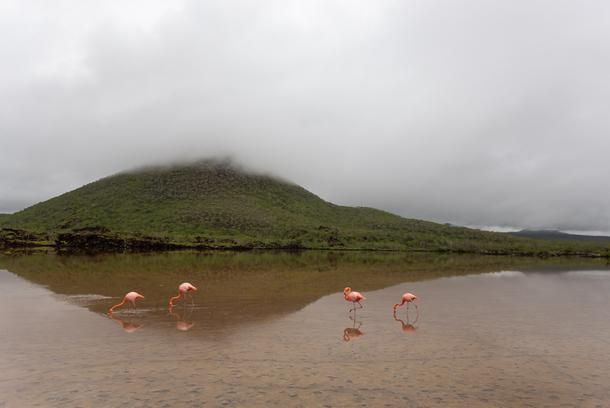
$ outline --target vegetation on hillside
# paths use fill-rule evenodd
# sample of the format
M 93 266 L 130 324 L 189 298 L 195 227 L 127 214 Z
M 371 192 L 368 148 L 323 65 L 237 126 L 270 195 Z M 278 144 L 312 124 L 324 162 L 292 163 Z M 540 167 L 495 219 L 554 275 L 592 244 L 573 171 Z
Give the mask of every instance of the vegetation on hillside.
M 117 249 L 126 248 L 161 248 L 184 247 L 219 248 L 324 248 L 391 250 L 426 250 L 507 254 L 574 254 L 606 256 L 610 246 L 599 243 L 541 241 L 406 218 L 371 208 L 339 206 L 326 201 L 295 184 L 265 175 L 249 173 L 227 162 L 209 160 L 189 164 L 146 168 L 110 176 L 0 219 L 0 241 L 7 243 L 54 243 L 59 246 Z

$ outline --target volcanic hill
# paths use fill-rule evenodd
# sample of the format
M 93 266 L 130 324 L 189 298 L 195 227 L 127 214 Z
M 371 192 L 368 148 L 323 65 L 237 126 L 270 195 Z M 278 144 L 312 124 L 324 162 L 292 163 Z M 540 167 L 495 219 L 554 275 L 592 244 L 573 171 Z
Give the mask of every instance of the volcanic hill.
M 79 246 L 146 247 L 148 242 L 170 247 L 174 246 L 210 248 L 320 248 L 452 251 L 488 253 L 536 253 L 549 250 L 578 252 L 585 249 L 578 247 L 573 248 L 549 246 L 541 241 L 405 218 L 373 208 L 340 206 L 326 201 L 296 184 L 267 175 L 249 172 L 228 161 L 205 160 L 194 163 L 149 167 L 123 172 L 107 177 L 0 219 L 0 240 L 4 237 L 5 243 L 34 242 L 59 246 Z

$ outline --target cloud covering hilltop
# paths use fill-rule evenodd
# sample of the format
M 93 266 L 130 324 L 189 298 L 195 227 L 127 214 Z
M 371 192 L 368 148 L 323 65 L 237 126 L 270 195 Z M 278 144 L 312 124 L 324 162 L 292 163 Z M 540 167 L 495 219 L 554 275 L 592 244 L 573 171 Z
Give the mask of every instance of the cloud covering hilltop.
M 122 169 L 161 161 L 230 155 L 243 164 L 291 179 L 333 202 L 382 208 L 409 217 L 472 225 L 610 231 L 610 191 L 604 188 L 610 173 L 607 103 L 610 98 L 610 3 L 602 1 L 386 1 L 247 1 L 231 0 L 171 2 L 143 0 L 125 4 L 75 0 L 47 3 L 8 0 L 0 4 L 0 51 L 3 63 L 0 79 L 0 212 L 11 212 Z

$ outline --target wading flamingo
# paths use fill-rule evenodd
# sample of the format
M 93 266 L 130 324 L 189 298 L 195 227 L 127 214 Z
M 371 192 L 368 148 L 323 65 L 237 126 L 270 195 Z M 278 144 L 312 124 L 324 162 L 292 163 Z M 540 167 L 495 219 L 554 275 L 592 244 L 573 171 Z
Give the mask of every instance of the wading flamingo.
M 396 304 L 393 306 L 394 312 L 395 314 L 397 309 L 406 303 L 407 303 L 407 310 L 410 302 L 411 303 L 417 300 L 417 296 L 411 293 L 406 292 L 402 295 L 400 304 Z M 417 304 L 413 303 L 415 305 L 416 309 L 418 309 Z
M 187 282 L 181 283 L 178 288 L 179 292 L 180 293 L 176 296 L 172 297 L 169 299 L 169 308 L 173 307 L 173 301 L 178 300 L 184 296 L 188 294 L 191 300 L 191 304 L 194 305 L 193 296 L 189 293 L 196 290 L 197 292 L 197 288 L 191 284 Z
M 360 303 L 361 300 L 365 300 L 366 298 L 359 292 L 352 291 L 350 287 L 346 287 L 343 292 L 344 292 L 344 299 L 349 302 L 352 302 L 354 306 L 353 308 L 349 310 L 351 312 L 352 310 L 356 311 L 356 303 L 360 306 L 359 309 L 363 308 L 363 307 Z
M 134 310 L 136 310 L 136 303 L 135 303 L 137 299 L 144 299 L 144 296 L 136 292 L 130 292 L 125 295 L 123 299 L 120 303 L 113 306 L 109 309 L 108 314 L 112 314 L 114 310 L 115 309 L 121 307 L 128 302 L 133 306 Z

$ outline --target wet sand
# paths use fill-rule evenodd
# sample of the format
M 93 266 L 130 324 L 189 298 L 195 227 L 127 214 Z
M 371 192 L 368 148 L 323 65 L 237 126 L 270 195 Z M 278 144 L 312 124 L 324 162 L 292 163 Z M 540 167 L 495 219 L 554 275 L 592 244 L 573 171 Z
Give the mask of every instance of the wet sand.
M 469 260 L 473 273 L 459 259 L 441 263 L 436 259 L 421 259 L 411 268 L 401 259 L 364 266 L 340 260 L 326 268 L 309 259 L 247 267 L 250 258 L 237 269 L 232 261 L 200 260 L 193 263 L 202 269 L 200 287 L 195 307 L 177 306 L 170 315 L 165 306 L 176 276 L 151 273 L 145 286 L 149 290 L 137 313 L 120 312 L 111 320 L 102 312 L 117 300 L 116 288 L 101 287 L 93 277 L 129 280 L 142 274 L 140 262 L 164 263 L 158 258 L 120 258 L 134 269 L 123 268 L 111 273 L 109 259 L 83 260 L 40 256 L 0 261 L 0 343 L 0 407 L 101 407 L 128 404 L 135 407 L 218 406 L 470 406 L 594 407 L 610 405 L 610 273 L 604 264 L 588 265 L 580 270 L 569 267 L 539 265 L 503 271 L 500 266 L 480 267 L 480 260 Z M 365 308 L 351 315 L 337 283 L 349 277 L 352 288 L 366 292 Z M 399 321 L 392 316 L 392 306 L 406 290 L 419 295 L 419 317 L 414 308 L 399 311 Z M 260 295 L 267 293 L 290 293 L 286 298 Z M 411 272 L 418 267 L 429 271 L 418 276 Z

